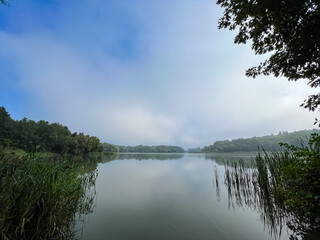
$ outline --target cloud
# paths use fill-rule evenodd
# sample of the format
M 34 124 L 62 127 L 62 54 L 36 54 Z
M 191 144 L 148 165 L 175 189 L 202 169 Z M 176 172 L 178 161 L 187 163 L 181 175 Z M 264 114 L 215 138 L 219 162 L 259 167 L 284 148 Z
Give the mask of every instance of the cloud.
M 58 15 L 46 21 L 33 21 L 33 28 L 21 26 L 19 31 L 0 30 L 0 60 L 12 62 L 18 77 L 16 81 L 20 90 L 32 95 L 34 108 L 24 115 L 30 118 L 41 110 L 41 118 L 67 125 L 72 130 L 98 136 L 101 140 L 121 144 L 177 144 L 186 147 L 203 146 L 219 139 L 276 133 L 280 130 L 295 130 L 313 127 L 313 114 L 298 107 L 303 100 L 312 92 L 303 81 L 292 83 L 283 78 L 265 77 L 254 79 L 244 77 L 245 69 L 257 64 L 261 59 L 252 53 L 249 46 L 234 46 L 233 41 L 233 33 L 217 29 L 217 20 L 222 11 L 210 1 L 133 1 L 125 5 L 117 2 L 96 0 L 71 3 L 61 3 L 56 8 Z
M 162 114 L 142 107 L 137 104 L 126 105 L 113 110 L 111 114 L 107 111 L 98 110 L 95 116 L 99 121 L 99 125 L 101 129 L 105 128 L 106 136 L 109 134 L 114 136 L 114 142 L 122 143 L 124 139 L 127 144 L 167 144 L 174 141 L 176 136 L 179 135 L 182 128 L 182 122 L 172 116 L 160 115 Z

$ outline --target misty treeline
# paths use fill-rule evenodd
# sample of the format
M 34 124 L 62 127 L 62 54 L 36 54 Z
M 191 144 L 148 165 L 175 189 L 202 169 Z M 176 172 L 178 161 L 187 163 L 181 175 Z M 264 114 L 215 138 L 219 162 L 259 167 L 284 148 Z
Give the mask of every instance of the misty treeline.
M 190 148 L 186 151 L 189 153 L 200 153 L 201 152 L 201 148 L 199 147 L 195 147 L 197 148 Z
M 257 151 L 261 150 L 270 151 L 279 151 L 285 149 L 278 143 L 287 143 L 291 145 L 299 146 L 309 138 L 312 133 L 320 133 L 320 130 L 312 129 L 314 130 L 306 130 L 296 131 L 289 133 L 286 131 L 280 132 L 276 135 L 271 135 L 260 137 L 255 137 L 243 139 L 239 139 L 219 141 L 214 142 L 212 145 L 206 146 L 201 149 L 202 152 L 230 152 L 253 151 Z
M 85 154 L 93 152 L 110 152 L 115 153 L 119 152 L 136 153 L 184 153 L 184 149 L 177 146 L 167 146 L 163 145 L 151 146 L 145 146 L 141 145 L 135 146 L 119 146 L 107 143 L 101 143 L 99 138 L 81 133 L 71 133 L 69 128 L 58 123 L 52 123 L 42 120 L 37 122 L 26 118 L 19 120 L 13 120 L 4 107 L 0 107 L 0 147 L 5 148 L 21 149 L 27 152 L 35 151 L 48 152 L 52 152 L 60 154 Z
M 66 153 L 75 154 L 84 154 L 92 152 L 102 152 L 102 146 L 100 141 L 97 137 L 86 135 L 82 133 L 71 133 L 67 127 L 57 123 L 52 123 L 42 120 L 38 121 L 38 122 L 24 118 L 21 120 L 13 120 L 4 107 L 0 107 L 0 146 L 5 147 L 21 149 L 30 152 L 35 150 L 43 152 L 52 152 L 62 154 Z
M 143 145 L 133 146 L 118 146 L 111 144 L 107 143 L 103 143 L 102 145 L 103 147 L 103 151 L 106 152 L 114 152 L 133 153 L 183 153 L 185 152 L 183 148 L 178 146 L 168 146 L 164 145 L 148 146 Z

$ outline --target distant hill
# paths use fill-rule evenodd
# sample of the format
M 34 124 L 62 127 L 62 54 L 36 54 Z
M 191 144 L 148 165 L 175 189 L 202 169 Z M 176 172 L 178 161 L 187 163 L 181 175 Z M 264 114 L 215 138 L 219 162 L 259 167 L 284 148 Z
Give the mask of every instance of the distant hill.
M 306 142 L 307 138 L 309 137 L 311 133 L 319 133 L 320 135 L 320 130 L 314 129 L 312 130 L 303 130 L 291 132 L 290 133 L 286 131 L 280 132 L 276 135 L 271 135 L 260 137 L 244 138 L 236 139 L 229 141 L 230 140 L 218 141 L 214 142 L 212 145 L 206 146 L 201 149 L 201 152 L 237 152 L 246 151 L 248 152 L 253 151 L 257 151 L 263 149 L 267 151 L 277 151 L 283 149 L 279 144 L 280 142 L 287 143 L 291 145 L 301 145 L 301 142 Z

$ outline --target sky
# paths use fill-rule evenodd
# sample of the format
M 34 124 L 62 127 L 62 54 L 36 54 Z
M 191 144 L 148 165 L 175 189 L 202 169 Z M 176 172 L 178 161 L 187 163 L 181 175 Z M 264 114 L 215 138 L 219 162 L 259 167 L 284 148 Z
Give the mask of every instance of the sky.
M 288 82 L 284 77 L 264 76 L 253 79 L 245 76 L 245 70 L 256 65 L 268 56 L 256 56 L 249 45 L 237 45 L 233 43 L 236 32 L 218 29 L 218 21 L 224 11 L 212 0 L 57 0 L 11 0 L 9 7 L 0 4 L 0 106 L 4 106 L 13 119 L 45 120 L 66 125 L 73 132 L 81 132 L 99 137 L 101 141 L 121 145 L 178 145 L 186 148 L 208 145 L 218 140 L 267 135 L 281 131 L 291 131 L 314 128 L 315 113 L 311 113 L 299 106 L 308 95 L 316 93 L 304 81 Z

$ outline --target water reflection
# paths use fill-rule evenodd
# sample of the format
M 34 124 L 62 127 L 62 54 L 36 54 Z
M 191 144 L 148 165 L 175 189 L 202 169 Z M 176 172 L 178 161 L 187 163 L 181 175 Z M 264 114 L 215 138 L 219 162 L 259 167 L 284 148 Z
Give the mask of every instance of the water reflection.
M 259 215 L 251 209 L 244 207 L 242 211 L 228 211 L 228 192 L 222 187 L 219 192 L 221 201 L 217 201 L 212 185 L 217 183 L 214 177 L 214 171 L 222 177 L 225 170 L 223 166 L 216 163 L 214 159 L 202 154 L 120 154 L 111 156 L 104 156 L 98 166 L 99 175 L 96 181 L 97 200 L 95 209 L 83 224 L 83 233 L 80 239 L 170 239 L 253 239 L 270 239 L 270 235 L 264 229 L 263 225 L 258 221 Z M 287 239 L 285 236 L 280 239 Z
M 83 223 L 88 215 L 93 212 L 95 208 L 96 192 L 96 180 L 98 176 L 98 172 L 97 168 L 98 164 L 102 159 L 100 154 L 94 154 L 90 155 L 83 155 L 79 156 L 71 155 L 59 156 L 58 154 L 59 161 L 67 161 L 73 163 L 73 167 L 78 175 L 78 177 L 81 181 L 81 187 L 80 191 L 82 192 L 77 204 L 77 212 L 74 213 L 74 219 L 67 228 L 68 234 L 64 234 L 69 237 L 65 239 L 79 239 L 82 234 L 83 228 Z
M 232 208 L 234 210 L 239 207 L 244 208 L 248 207 L 260 213 L 260 219 L 267 228 L 270 234 L 276 238 L 280 238 L 284 222 L 284 216 L 282 210 L 278 207 L 270 196 L 270 194 L 260 188 L 258 176 L 256 168 L 244 168 L 244 160 L 239 161 L 226 164 L 223 179 L 224 185 L 228 193 L 228 209 Z M 219 192 L 220 192 L 220 175 L 215 171 L 215 177 L 217 193 L 217 197 L 220 198 Z
M 169 154 L 150 153 L 117 153 L 113 154 L 105 155 L 102 160 L 104 162 L 116 160 L 127 160 L 131 159 L 136 160 L 175 160 L 183 158 L 184 154 L 175 153 L 173 154 L 167 153 Z
M 228 165 L 226 166 L 231 166 L 235 163 L 239 162 L 239 160 L 242 160 L 243 166 L 243 167 L 250 168 L 254 167 L 255 166 L 254 153 L 238 153 L 240 154 L 232 153 L 228 153 L 222 154 L 216 153 L 214 154 L 208 154 L 200 155 L 200 157 L 204 157 L 205 159 L 213 161 L 217 164 L 223 166 Z
M 285 236 L 289 235 L 291 239 L 319 239 L 319 232 L 307 232 L 301 235 L 301 230 L 305 231 L 306 227 L 299 219 L 299 217 L 292 214 L 286 207 L 283 201 L 277 201 L 272 192 L 272 178 L 269 178 L 268 169 L 261 170 L 261 168 L 266 168 L 266 166 L 258 162 L 248 167 L 248 164 L 243 160 L 239 160 L 237 161 L 225 162 L 224 165 L 225 170 L 222 177 L 216 169 L 215 172 L 215 183 L 217 199 L 221 199 L 221 182 L 223 182 L 228 194 L 228 208 L 234 210 L 240 208 L 249 208 L 259 213 L 259 217 L 271 235 L 276 239 L 280 239 L 285 229 Z

